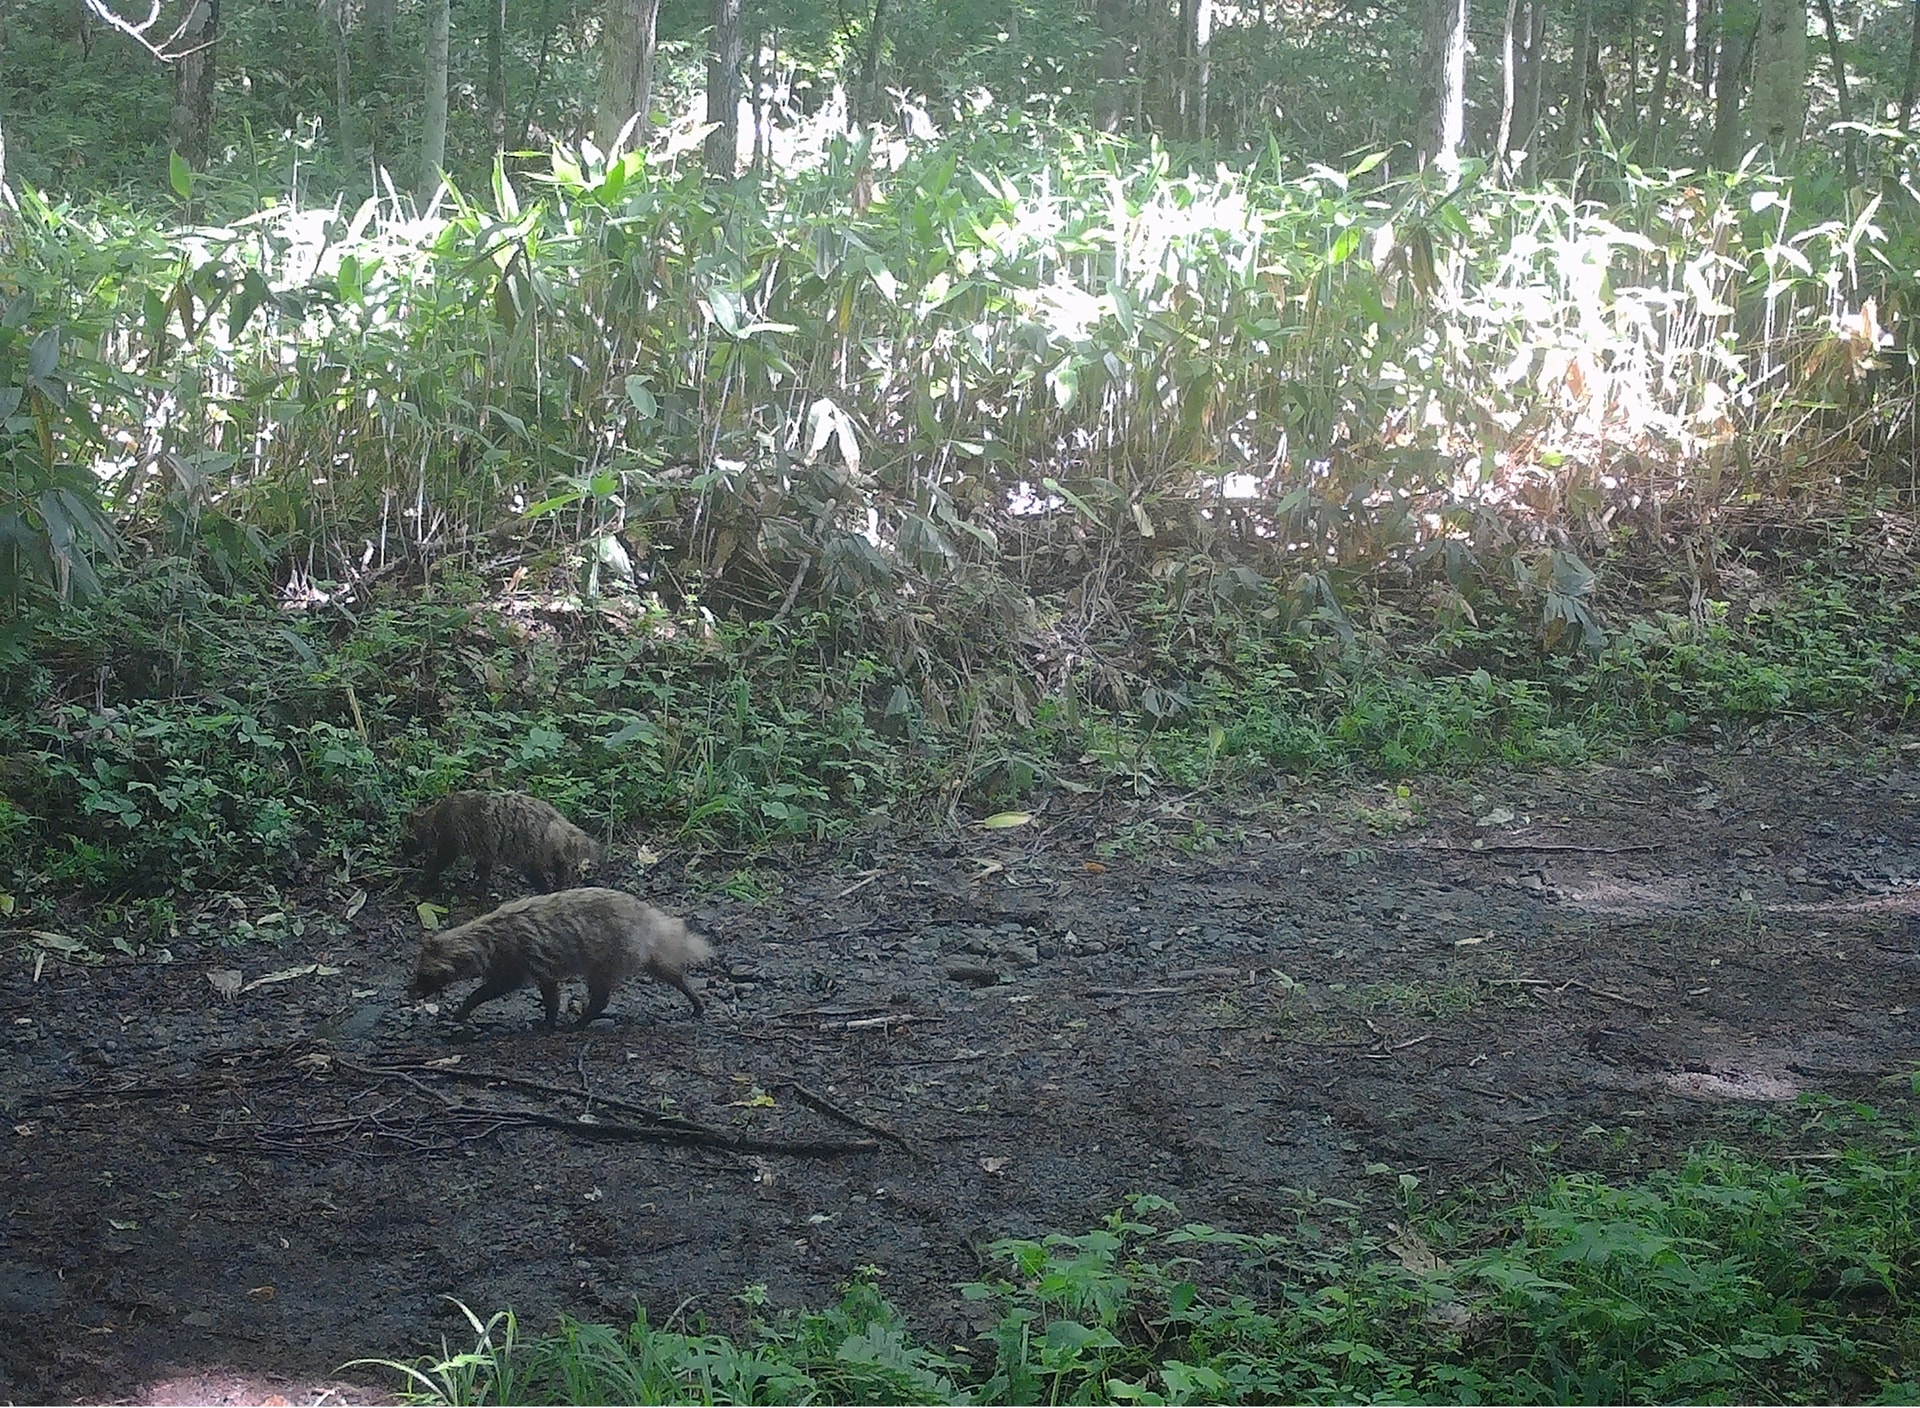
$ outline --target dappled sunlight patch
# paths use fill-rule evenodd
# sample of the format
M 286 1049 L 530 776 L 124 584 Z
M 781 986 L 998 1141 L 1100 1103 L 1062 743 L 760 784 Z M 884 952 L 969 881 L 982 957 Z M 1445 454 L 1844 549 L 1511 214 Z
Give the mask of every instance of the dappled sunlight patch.
M 1786 1070 L 1743 1069 L 1729 1065 L 1717 1070 L 1688 1070 L 1668 1072 L 1661 1077 L 1661 1085 L 1674 1094 L 1708 1101 L 1774 1102 L 1795 1100 L 1802 1094 L 1802 1088 Z
M 323 1408 L 327 1405 L 368 1405 L 394 1402 L 394 1396 L 366 1386 L 315 1378 L 293 1378 L 222 1366 L 208 1366 L 185 1369 L 170 1369 L 142 1383 L 132 1394 L 132 1401 L 164 1408 L 188 1405 L 218 1405 L 222 1408 Z

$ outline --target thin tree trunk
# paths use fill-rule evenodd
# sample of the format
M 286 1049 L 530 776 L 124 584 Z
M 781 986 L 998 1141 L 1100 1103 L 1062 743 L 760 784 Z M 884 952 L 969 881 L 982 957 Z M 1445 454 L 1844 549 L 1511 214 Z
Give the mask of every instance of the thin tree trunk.
M 756 31 L 751 47 L 752 51 L 750 106 L 753 124 L 750 167 L 771 176 L 771 130 L 768 110 L 770 84 L 778 31 Z
M 1627 46 L 1628 71 L 1627 78 L 1628 85 L 1620 112 L 1622 131 L 1638 131 L 1640 126 L 1639 91 L 1641 38 L 1640 33 L 1640 10 L 1637 0 L 1627 0 L 1628 41 Z
M 1757 16 L 1754 27 L 1741 36 L 1723 23 L 1718 55 L 1715 62 L 1714 119 L 1708 157 L 1710 167 L 1721 170 L 1731 170 L 1741 157 L 1742 122 L 1742 78 L 1759 24 Z
M 555 0 L 544 0 L 541 21 L 541 44 L 535 67 L 534 77 L 520 124 L 515 147 L 524 149 L 529 142 L 532 124 L 547 70 L 555 30 L 554 15 Z
M 1194 49 L 1195 55 L 1194 78 L 1195 97 L 1193 107 L 1195 119 L 1193 137 L 1204 141 L 1209 129 L 1209 110 L 1213 16 L 1213 0 L 1194 0 Z
M 1717 63 L 1721 55 L 1724 36 L 1719 33 L 1726 19 L 1717 0 L 1698 0 L 1700 26 L 1695 53 L 1694 83 L 1702 97 L 1709 97 L 1716 92 Z
M 1644 165 L 1651 166 L 1658 165 L 1658 155 L 1667 104 L 1668 89 L 1676 50 L 1675 16 L 1673 0 L 1665 0 L 1659 57 L 1649 105 L 1646 139 L 1644 149 Z
M 1683 57 L 1680 64 L 1680 73 L 1690 80 L 1696 77 L 1697 54 L 1701 15 L 1701 0 L 1685 0 L 1685 24 Z
M 1917 82 L 1920 78 L 1920 0 L 1914 0 L 1911 31 L 1900 104 L 1899 129 L 1904 133 L 1908 130 L 1915 103 Z
M 878 91 L 880 55 L 882 47 L 885 0 L 874 0 L 868 26 L 856 101 L 857 106 L 856 119 L 863 122 L 875 122 L 882 108 Z
M 395 148 L 400 139 L 396 131 L 393 77 L 393 40 L 397 17 L 397 0 L 364 0 L 364 26 L 367 43 L 366 62 L 363 67 L 362 82 L 370 118 L 365 131 L 366 143 L 378 184 L 380 174 L 391 170 L 396 165 Z
M 0 214 L 9 217 L 16 216 L 19 211 L 17 199 L 6 176 L 6 164 L 4 126 L 0 124 Z M 6 220 L 0 220 L 0 232 L 5 232 Z
M 345 0 L 328 0 L 325 9 L 326 18 L 332 30 L 335 43 L 334 79 L 338 144 L 344 168 L 351 170 L 357 165 L 358 159 L 352 90 L 352 64 L 348 6 Z
M 489 0 L 487 32 L 487 79 L 486 92 L 487 128 L 496 156 L 505 150 L 506 126 L 505 39 L 507 24 L 507 0 Z
M 1130 87 L 1138 94 L 1138 75 L 1128 63 L 1126 0 L 1096 0 L 1095 18 L 1103 37 L 1095 68 L 1099 78 L 1098 91 L 1094 100 L 1097 119 L 1104 132 L 1117 133 L 1126 112 L 1126 98 Z
M 1761 0 L 1759 22 L 1753 43 L 1754 72 L 1751 107 L 1754 141 L 1764 143 L 1776 161 L 1784 162 L 1797 147 L 1805 125 L 1808 66 L 1808 0 Z
M 656 55 L 659 0 L 608 0 L 601 39 L 601 64 L 596 140 L 602 151 L 610 154 L 627 124 L 637 117 L 629 143 L 633 150 L 645 150 L 648 141 L 651 95 Z
M 1856 152 L 1856 135 L 1851 126 L 1853 120 L 1846 67 L 1832 0 L 1819 0 L 1819 8 L 1827 36 L 1830 62 L 1833 69 L 1838 119 L 1846 127 L 1843 143 L 1844 170 L 1849 187 L 1857 186 L 1860 180 Z
M 1520 0 L 1522 20 L 1521 29 L 1521 53 L 1513 141 L 1515 150 L 1525 154 L 1526 160 L 1522 165 L 1529 171 L 1537 171 L 1539 164 L 1537 157 L 1539 118 L 1544 80 L 1545 14 L 1544 0 Z
M 731 181 L 737 172 L 741 50 L 741 0 L 710 0 L 711 31 L 709 39 L 706 92 L 706 118 L 713 126 L 706 139 L 704 150 L 705 166 L 710 175 Z
M 419 173 L 416 191 L 417 205 L 424 211 L 432 203 L 438 191 L 446 158 L 450 32 L 450 0 L 430 0 L 426 72 Z
M 1495 150 L 1501 169 L 1511 175 L 1510 157 L 1512 149 L 1513 125 L 1517 87 L 1515 26 L 1519 0 L 1508 0 L 1502 35 L 1502 101 Z
M 1432 29 L 1429 40 L 1429 66 L 1433 74 L 1434 105 L 1428 115 L 1432 160 L 1442 171 L 1450 174 L 1458 169 L 1460 148 L 1464 137 L 1464 92 L 1468 10 L 1467 0 L 1430 0 Z
M 1579 44 L 1574 60 L 1573 78 L 1568 98 L 1568 152 L 1576 156 L 1584 150 L 1589 123 L 1588 104 L 1588 77 L 1592 62 L 1593 31 L 1592 0 L 1580 0 L 1581 30 Z
M 185 52 L 175 67 L 176 92 L 172 134 L 174 146 L 194 170 L 204 169 L 210 151 L 216 71 L 219 10 L 218 0 L 194 0 L 180 40 Z

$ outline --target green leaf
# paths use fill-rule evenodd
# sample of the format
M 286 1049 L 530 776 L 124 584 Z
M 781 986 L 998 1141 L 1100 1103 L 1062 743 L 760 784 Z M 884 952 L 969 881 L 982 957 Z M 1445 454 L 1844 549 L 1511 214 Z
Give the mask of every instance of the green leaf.
M 51 376 L 57 367 L 61 342 L 59 328 L 53 327 L 45 330 L 35 337 L 30 347 L 28 357 L 28 372 L 30 379 L 41 380 Z
M 177 149 L 170 153 L 169 164 L 169 177 L 172 187 L 183 200 L 190 199 L 194 180 L 194 174 L 189 164 Z
M 630 375 L 625 378 L 625 391 L 629 401 L 643 419 L 652 420 L 658 416 L 658 404 L 657 400 L 646 384 L 647 379 L 639 375 Z

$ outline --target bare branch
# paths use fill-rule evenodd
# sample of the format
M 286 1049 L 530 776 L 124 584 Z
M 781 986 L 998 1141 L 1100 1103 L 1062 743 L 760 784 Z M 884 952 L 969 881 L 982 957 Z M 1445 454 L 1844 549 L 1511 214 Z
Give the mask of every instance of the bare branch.
M 83 0 L 86 9 L 107 26 L 127 37 L 160 62 L 172 64 L 204 49 L 212 47 L 211 43 L 179 47 L 192 26 L 196 9 L 207 0 L 189 0 L 182 20 L 169 36 L 156 42 L 150 36 L 160 20 L 161 0 L 151 0 L 146 17 L 138 20 L 125 18 L 114 10 L 108 0 Z

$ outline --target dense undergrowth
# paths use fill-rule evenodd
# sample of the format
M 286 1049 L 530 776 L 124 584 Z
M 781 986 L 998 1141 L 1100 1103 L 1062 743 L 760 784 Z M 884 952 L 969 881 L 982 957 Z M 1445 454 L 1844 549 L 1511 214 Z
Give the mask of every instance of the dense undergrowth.
M 742 1295 L 746 1328 L 735 1336 L 651 1323 L 643 1311 L 626 1329 L 565 1321 L 556 1333 L 525 1342 L 509 1313 L 479 1324 L 475 1349 L 414 1365 L 405 1386 L 424 1402 L 491 1403 L 1859 1402 L 1912 1402 L 1920 1387 L 1920 1165 L 1912 1121 L 1823 1100 L 1809 1100 L 1790 1135 L 1809 1152 L 1769 1162 L 1716 1146 L 1695 1150 L 1676 1167 L 1624 1185 L 1583 1174 L 1559 1176 L 1506 1212 L 1424 1212 L 1415 1180 L 1402 1179 L 1405 1219 L 1382 1234 L 1352 1204 L 1298 1193 L 1291 1225 L 1246 1234 L 1186 1222 L 1163 1200 L 1143 1196 L 1087 1234 L 1001 1241 L 989 1249 L 995 1273 L 960 1290 L 975 1309 L 976 1339 L 944 1350 L 928 1343 L 883 1296 L 884 1272 L 868 1268 L 829 1309 L 769 1316 L 757 1290 Z
M 1018 802 L 1051 788 L 1234 792 L 1282 773 L 1418 775 L 1486 762 L 1565 763 L 1633 740 L 1800 719 L 1898 727 L 1917 701 L 1909 195 L 1865 199 L 1804 172 L 1648 173 L 1610 151 L 1575 185 L 1503 190 L 1479 167 L 1454 186 L 1266 154 L 1200 171 L 1159 147 L 987 111 L 928 136 L 822 133 L 775 182 L 715 186 L 689 164 L 684 132 L 650 154 L 555 156 L 422 219 L 397 198 L 329 211 L 178 185 L 203 218 L 195 225 L 23 191 L 0 292 L 0 877 L 17 901 L 82 889 L 165 902 L 166 893 L 384 866 L 395 811 L 458 780 L 533 789 L 607 832 L 736 844 L 821 835 L 874 811 L 921 819 Z
M 345 876 L 386 870 L 399 811 L 460 784 L 531 789 L 611 837 L 739 846 L 830 835 L 876 812 L 925 826 L 1058 792 L 1234 796 L 1284 775 L 1417 777 L 1490 763 L 1574 763 L 1640 740 L 1825 722 L 1869 731 L 1909 723 L 1920 703 L 1920 586 L 1892 570 L 1873 576 L 1830 556 L 1723 573 L 1743 590 L 1688 617 L 1645 607 L 1618 624 L 1598 657 L 1542 650 L 1530 619 L 1514 608 L 1455 618 L 1444 631 L 1413 630 L 1390 602 L 1285 627 L 1228 604 L 1147 595 L 1104 637 L 1070 643 L 1065 617 L 1041 611 L 1022 635 L 1007 637 L 984 685 L 955 673 L 939 694 L 915 687 L 855 613 L 800 612 L 781 624 L 723 621 L 700 608 L 627 593 L 585 609 L 576 597 L 494 592 L 472 577 L 384 591 L 363 607 L 304 609 L 214 588 L 179 559 L 128 571 L 94 601 L 16 623 L 0 643 L 0 869 L 17 900 L 47 903 L 72 890 L 127 897 L 162 925 L 182 892 L 285 881 L 320 867 Z

